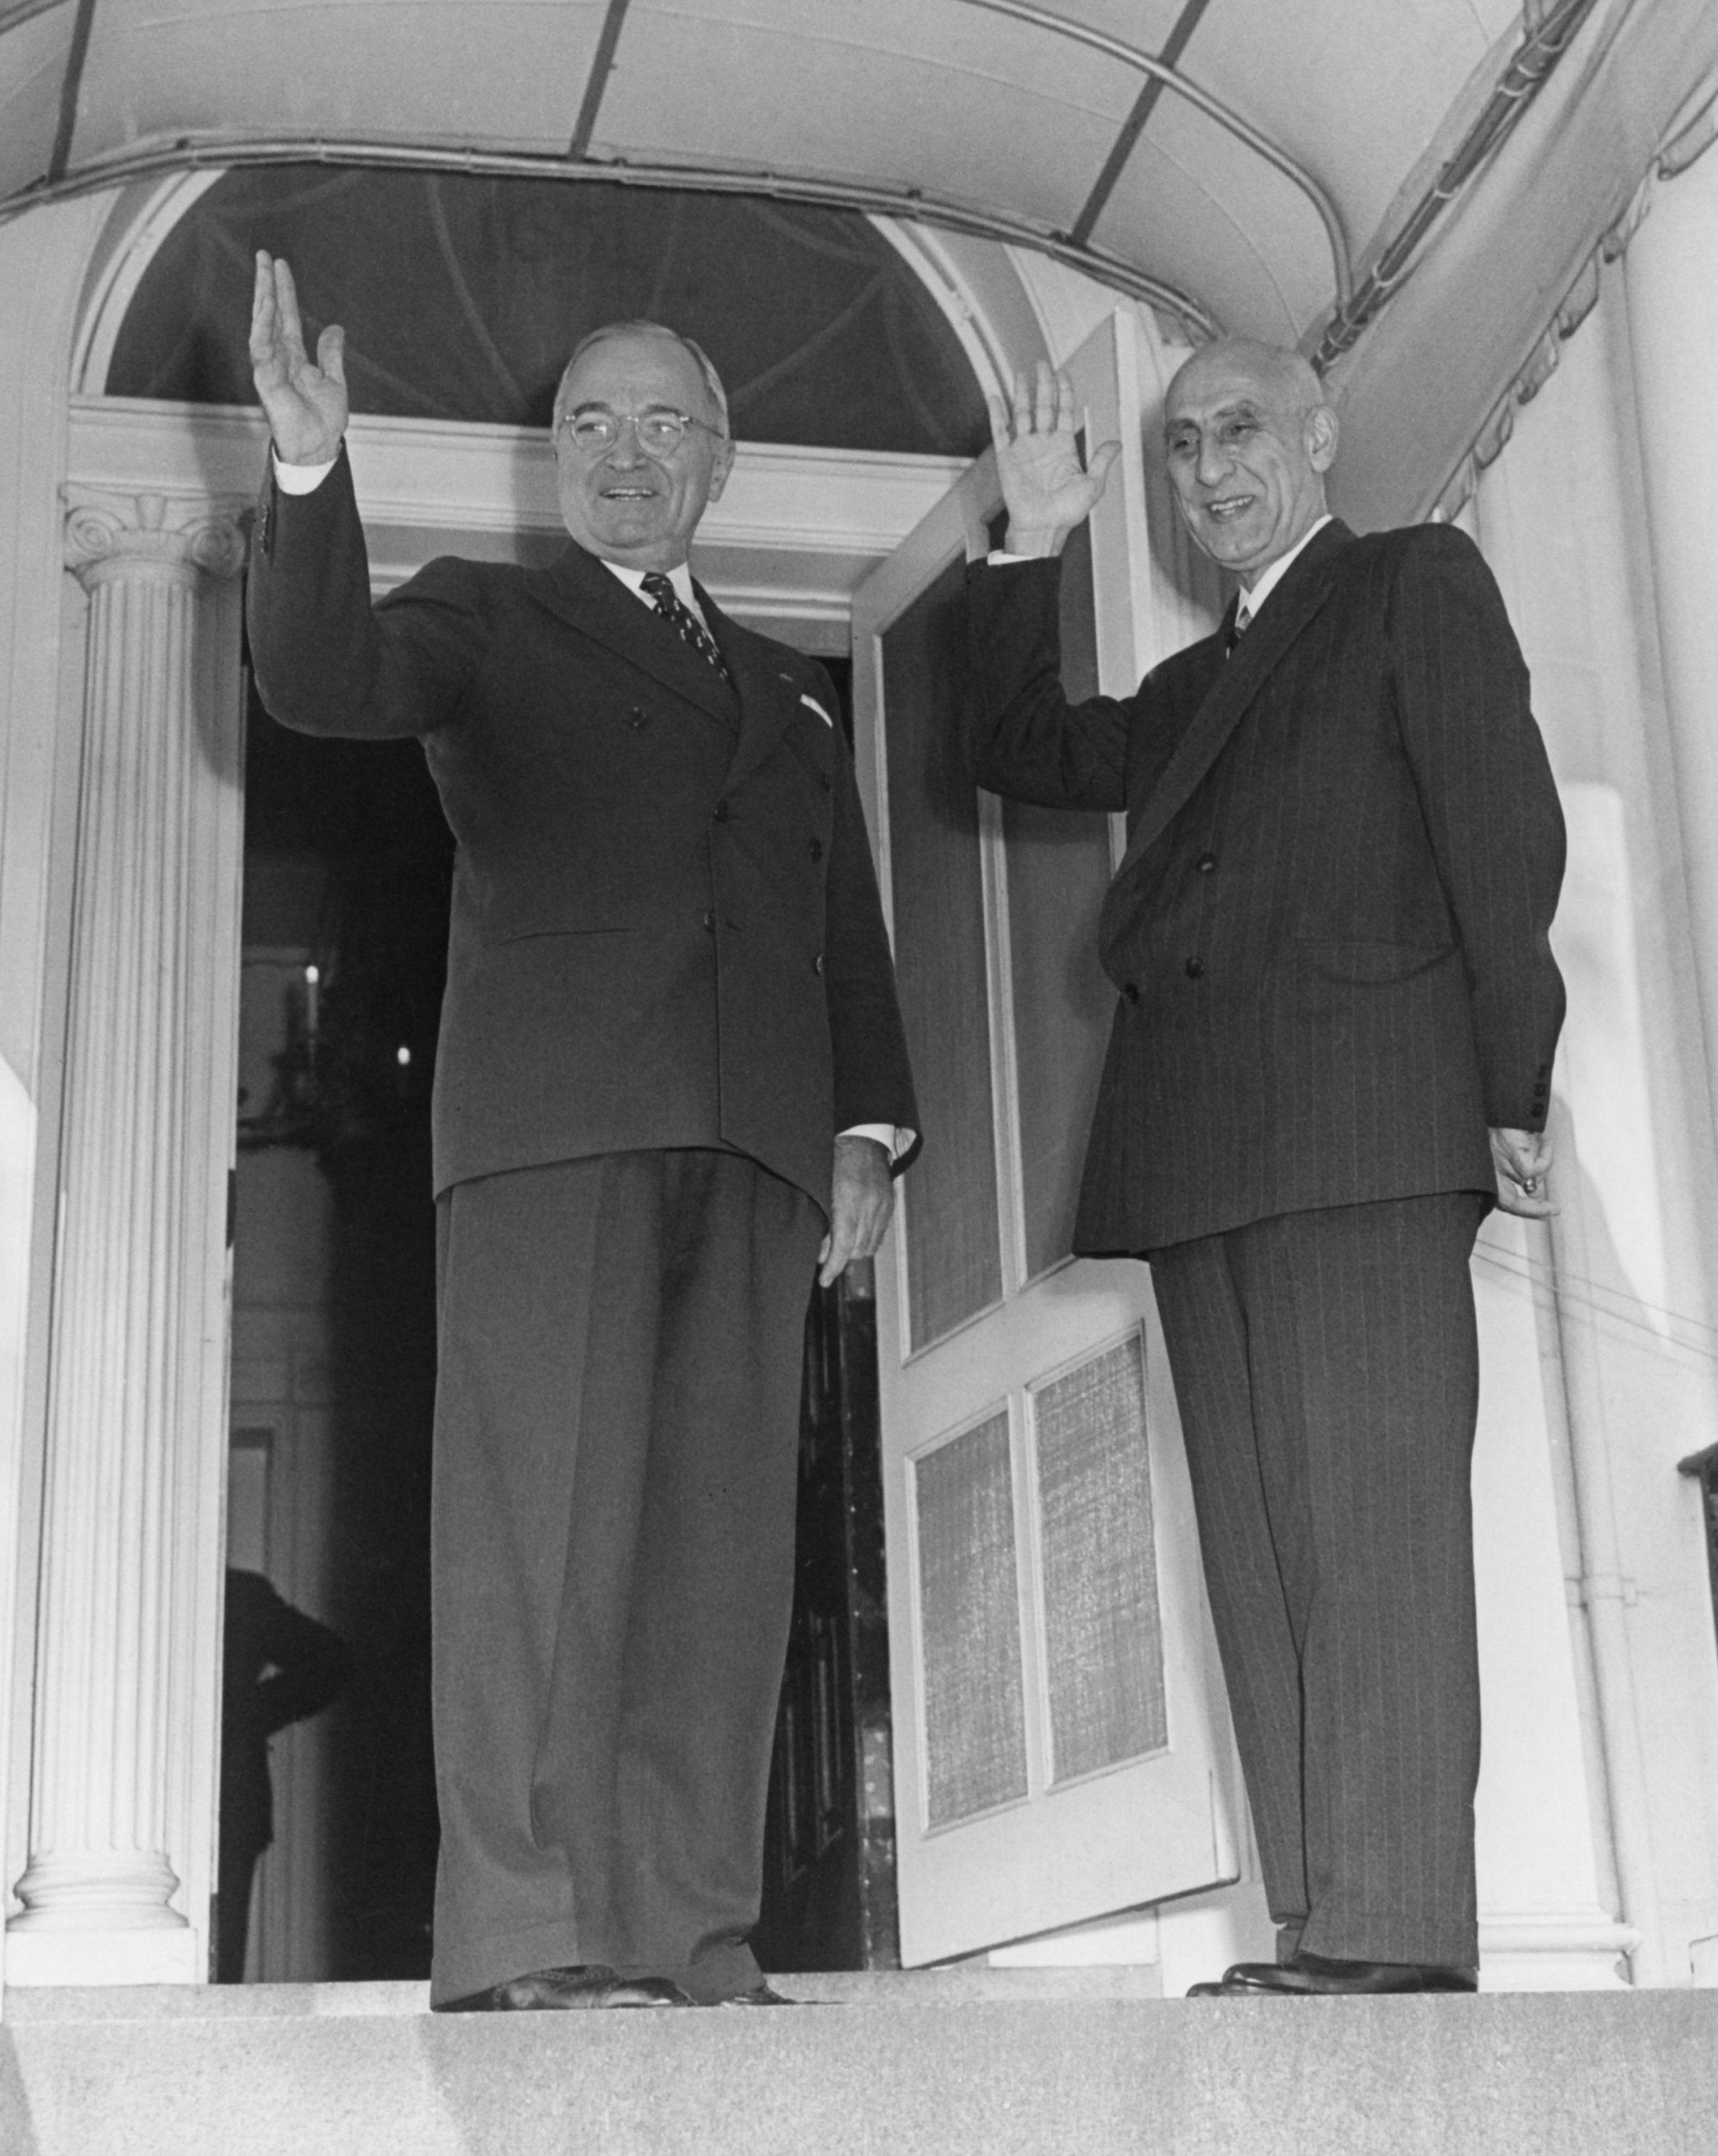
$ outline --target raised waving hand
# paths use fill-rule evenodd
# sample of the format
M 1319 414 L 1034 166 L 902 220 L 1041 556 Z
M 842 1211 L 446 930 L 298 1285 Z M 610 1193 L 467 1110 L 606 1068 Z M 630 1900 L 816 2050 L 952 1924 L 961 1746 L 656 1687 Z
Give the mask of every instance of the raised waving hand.
M 343 329 L 332 324 L 321 332 L 314 361 L 307 354 L 294 280 L 287 261 L 258 250 L 249 350 L 257 395 L 270 424 L 275 452 L 284 464 L 325 463 L 335 457 L 347 426 L 349 407 L 343 368 Z
M 1041 555 L 1058 553 L 1069 533 L 1088 516 L 1102 493 L 1108 472 L 1121 448 L 1117 442 L 1106 442 L 1091 453 L 1088 467 L 1082 467 L 1075 427 L 1074 392 L 1069 375 L 1040 360 L 1031 375 L 1016 374 L 1010 401 L 992 395 L 988 400 L 1000 477 L 1010 522 L 1005 547 L 1009 553 Z

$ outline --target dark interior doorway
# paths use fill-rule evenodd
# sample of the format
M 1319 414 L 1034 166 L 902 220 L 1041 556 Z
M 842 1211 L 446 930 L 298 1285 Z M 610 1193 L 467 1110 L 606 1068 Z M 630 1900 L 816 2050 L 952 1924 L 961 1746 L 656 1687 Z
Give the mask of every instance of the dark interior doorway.
M 328 1474 L 316 1610 L 351 1650 L 351 1680 L 320 1731 L 315 1879 L 295 1877 L 293 1892 L 317 1895 L 324 1916 L 288 1968 L 277 1942 L 266 1975 L 344 1981 L 427 1976 L 437 1833 L 430 1720 L 429 1507 L 435 1351 L 434 1210 L 430 1195 L 429 1104 L 444 963 L 453 846 L 418 745 L 311 741 L 281 730 L 253 704 L 247 743 L 246 950 L 305 954 L 304 987 L 292 987 L 269 1075 L 241 1100 L 236 1294 L 242 1311 L 257 1251 L 294 1232 L 259 1163 L 289 1150 L 312 1162 L 325 1189 L 321 1257 L 310 1268 L 324 1284 Z M 866 1279 L 810 1296 L 801 1446 L 799 1584 L 771 1785 L 759 1957 L 772 1970 L 886 1967 L 897 1962 L 875 1308 Z M 832 666 L 845 699 L 850 668 Z

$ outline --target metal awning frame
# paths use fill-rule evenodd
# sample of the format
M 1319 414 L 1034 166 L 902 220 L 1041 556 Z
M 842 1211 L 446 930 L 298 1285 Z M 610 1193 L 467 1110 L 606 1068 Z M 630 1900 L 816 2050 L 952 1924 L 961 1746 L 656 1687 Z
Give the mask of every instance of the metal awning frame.
M 760 196 L 786 203 L 847 210 L 926 224 L 1029 248 L 1051 257 L 1153 307 L 1181 328 L 1187 341 L 1199 343 L 1220 333 L 1220 324 L 1191 296 L 1101 248 L 1074 242 L 1067 235 L 1010 214 L 928 194 L 917 187 L 883 188 L 815 175 L 723 167 L 697 163 L 650 163 L 505 151 L 455 150 L 367 139 L 285 135 L 262 139 L 211 131 L 135 147 L 85 165 L 57 182 L 40 182 L 0 203 L 0 223 L 41 205 L 143 180 L 214 167 L 223 170 L 295 164 L 566 180 Z
M 1200 299 L 1091 241 L 1089 234 L 1142 133 L 1148 101 L 1144 97 L 1117 138 L 1090 198 L 1069 230 L 911 186 L 878 186 L 812 172 L 592 156 L 588 152 L 631 0 L 610 0 L 566 154 L 418 145 L 373 139 L 287 134 L 262 138 L 210 130 L 143 144 L 74 166 L 70 161 L 79 88 L 98 0 L 23 0 L 0 16 L 0 33 L 55 4 L 77 6 L 61 89 L 60 122 L 47 175 L 0 203 L 0 222 L 41 204 L 175 172 L 304 163 L 603 182 L 659 189 L 697 188 L 908 220 L 1036 250 L 1155 309 L 1189 342 L 1203 342 L 1223 328 Z M 1494 91 L 1428 188 L 1400 212 L 1392 232 L 1380 235 L 1365 275 L 1356 286 L 1350 241 L 1335 205 L 1317 179 L 1265 135 L 1184 74 L 1175 63 L 1028 0 L 957 0 L 1103 54 L 1144 78 L 1150 92 L 1167 91 L 1184 100 L 1291 183 L 1318 215 L 1330 251 L 1333 301 L 1309 354 L 1321 373 L 1349 349 L 1414 268 L 1437 222 L 1499 148 L 1574 40 L 1597 0 L 1535 0 L 1525 9 L 1523 37 Z M 1187 0 L 1165 50 L 1176 59 L 1207 0 Z

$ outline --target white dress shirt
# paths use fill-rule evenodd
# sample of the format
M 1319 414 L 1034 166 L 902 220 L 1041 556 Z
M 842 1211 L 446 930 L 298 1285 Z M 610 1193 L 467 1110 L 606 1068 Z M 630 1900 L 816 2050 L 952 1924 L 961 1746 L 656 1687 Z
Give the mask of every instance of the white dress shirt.
M 1250 588 L 1243 587 L 1237 611 L 1236 634 L 1242 632 L 1254 619 L 1270 595 L 1318 532 L 1332 521 L 1332 514 L 1326 511 L 1310 527 L 1297 543 L 1262 571 Z

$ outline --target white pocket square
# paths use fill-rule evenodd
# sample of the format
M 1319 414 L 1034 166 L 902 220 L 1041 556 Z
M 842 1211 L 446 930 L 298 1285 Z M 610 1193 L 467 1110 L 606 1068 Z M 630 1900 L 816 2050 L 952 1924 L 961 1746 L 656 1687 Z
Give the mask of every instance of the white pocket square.
M 802 693 L 799 699 L 800 703 L 806 706 L 827 725 L 832 728 L 834 724 L 831 716 L 818 701 L 808 694 Z

